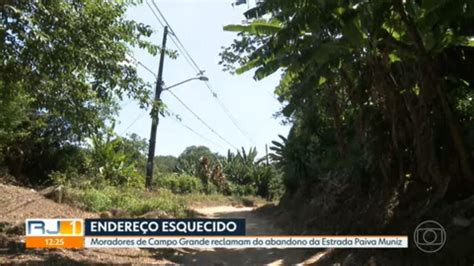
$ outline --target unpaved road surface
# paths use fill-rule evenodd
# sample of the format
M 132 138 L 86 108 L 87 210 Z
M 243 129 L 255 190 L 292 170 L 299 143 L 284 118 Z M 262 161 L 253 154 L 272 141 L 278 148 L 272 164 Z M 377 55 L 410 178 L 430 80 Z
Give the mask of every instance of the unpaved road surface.
M 99 217 L 96 213 L 86 212 L 66 204 L 60 204 L 46 198 L 34 190 L 0 183 L 0 265 L 21 263 L 28 264 L 72 265 L 83 264 L 164 264 L 209 265 L 228 265 L 295 264 L 299 263 L 308 264 L 315 263 L 324 253 L 317 250 L 287 249 L 177 249 L 88 249 L 77 250 L 72 249 L 24 249 L 24 220 L 28 218 L 52 218 L 67 217 L 84 218 Z M 246 218 L 246 230 L 248 235 L 276 235 L 284 233 L 272 224 L 272 218 L 261 214 L 253 208 L 245 207 L 222 206 L 216 207 L 196 208 L 195 211 L 208 218 Z
M 258 265 L 267 264 L 271 265 L 308 264 L 314 264 L 324 253 L 317 250 L 291 249 L 252 249 L 189 249 L 177 251 L 174 255 L 174 261 L 178 263 L 200 265 Z M 276 235 L 284 233 L 274 225 L 269 217 L 260 214 L 250 207 L 238 208 L 231 206 L 223 206 L 219 207 L 214 207 L 198 208 L 194 210 L 208 218 L 246 218 L 246 231 L 247 235 Z
M 172 263 L 163 258 L 168 251 L 159 250 L 131 249 L 127 249 L 25 249 L 24 244 L 24 223 L 26 218 L 58 218 L 63 217 L 86 218 L 98 217 L 98 214 L 84 211 L 66 204 L 60 204 L 46 198 L 35 190 L 11 185 L 0 184 L 0 265 L 22 264 L 53 265 L 100 264 L 106 265 L 115 264 L 166 264 Z

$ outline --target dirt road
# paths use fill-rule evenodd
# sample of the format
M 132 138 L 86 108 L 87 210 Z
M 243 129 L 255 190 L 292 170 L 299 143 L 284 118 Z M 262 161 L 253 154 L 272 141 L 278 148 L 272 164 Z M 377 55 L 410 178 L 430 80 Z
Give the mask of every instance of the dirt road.
M 178 250 L 170 260 L 178 263 L 200 265 L 259 265 L 263 264 L 278 265 L 282 264 L 286 265 L 299 263 L 308 264 L 314 263 L 324 254 L 315 250 L 289 249 L 211 249 L 201 250 L 188 249 L 184 250 Z M 246 218 L 246 231 L 248 235 L 265 235 L 282 234 L 281 230 L 276 227 L 269 218 L 254 211 L 254 208 L 244 207 L 246 208 L 238 208 L 231 206 L 223 206 L 219 207 L 208 207 L 195 209 L 195 211 L 206 217 L 213 218 Z
M 115 264 L 166 264 L 173 263 L 165 259 L 166 254 L 161 250 L 148 250 L 135 248 L 113 249 L 25 249 L 24 244 L 24 220 L 28 218 L 58 218 L 63 217 L 86 218 L 91 218 L 98 217 L 97 213 L 86 212 L 66 204 L 60 204 L 46 198 L 34 190 L 16 186 L 0 184 L 0 265 L 22 264 L 75 265 L 100 264 L 104 265 Z
M 217 265 L 282 264 L 286 265 L 299 263 L 310 264 L 315 263 L 324 253 L 317 250 L 287 249 L 211 249 L 204 250 L 192 249 L 178 249 L 174 250 L 166 249 L 91 249 L 70 250 L 66 249 L 24 249 L 24 219 L 41 217 L 46 218 L 73 217 L 81 218 L 98 217 L 96 213 L 86 212 L 66 204 L 60 204 L 44 197 L 34 190 L 10 185 L 0 184 L 0 237 L 0 264 L 31 263 L 43 264 L 43 263 L 68 265 L 75 264 L 167 264 Z M 272 219 L 251 208 L 245 207 L 239 208 L 231 206 L 196 208 L 195 211 L 208 218 L 246 218 L 247 234 L 252 235 L 271 235 L 284 233 L 272 224 Z

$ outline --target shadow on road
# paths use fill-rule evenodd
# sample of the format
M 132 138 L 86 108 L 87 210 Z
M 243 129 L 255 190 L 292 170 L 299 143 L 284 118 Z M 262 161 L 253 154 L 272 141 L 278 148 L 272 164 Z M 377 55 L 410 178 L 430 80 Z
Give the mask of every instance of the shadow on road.
M 300 263 L 309 264 L 314 263 L 315 257 L 320 257 L 321 250 L 309 249 L 261 249 L 249 248 L 247 249 L 184 249 L 170 250 L 170 254 L 166 259 L 177 263 L 186 264 L 209 265 L 238 265 L 261 264 L 291 265 Z M 224 206 L 220 207 L 213 207 L 196 209 L 197 212 L 208 218 L 242 218 L 246 219 L 246 229 L 247 235 L 279 235 L 283 234 L 282 230 L 275 226 L 270 217 L 261 214 L 253 208 L 238 208 L 230 206 Z M 163 254 L 155 254 L 161 258 Z

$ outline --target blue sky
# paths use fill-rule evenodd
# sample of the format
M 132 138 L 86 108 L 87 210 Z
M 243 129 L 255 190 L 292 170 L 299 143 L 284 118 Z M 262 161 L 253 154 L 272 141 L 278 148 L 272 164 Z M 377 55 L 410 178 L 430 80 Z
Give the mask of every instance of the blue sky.
M 218 0 L 167 0 L 165 1 L 155 1 L 182 42 L 201 69 L 204 69 L 212 87 L 225 105 L 232 113 L 247 136 L 240 133 L 218 104 L 202 81 L 192 81 L 172 89 L 174 93 L 219 134 L 236 147 L 247 147 L 256 146 L 261 157 L 265 152 L 265 144 L 270 144 L 272 140 L 277 139 L 278 134 L 287 135 L 289 127 L 281 124 L 279 119 L 273 118 L 274 113 L 281 109 L 281 105 L 272 93 L 281 76 L 277 73 L 262 81 L 253 81 L 253 71 L 242 75 L 233 75 L 222 71 L 222 67 L 217 64 L 220 60 L 219 54 L 222 46 L 229 46 L 236 34 L 221 30 L 224 25 L 241 23 L 244 18 L 243 13 L 246 9 L 245 5 L 232 7 L 232 1 Z M 158 128 L 156 151 L 156 155 L 178 155 L 187 147 L 193 145 L 206 145 L 213 151 L 225 154 L 231 145 L 221 140 L 202 124 L 173 97 L 168 92 L 163 92 L 162 99 L 172 112 L 176 113 L 182 118 L 182 122 L 212 142 L 198 136 L 181 125 L 170 117 L 161 118 Z M 151 119 L 146 111 L 139 109 L 136 102 L 126 100 L 122 101 L 122 110 L 119 115 L 119 122 L 116 126 L 116 131 L 121 135 L 136 133 L 142 137 L 149 139 Z M 163 77 L 166 87 L 196 75 L 195 71 L 186 61 L 182 55 L 175 59 L 165 58 Z M 146 4 L 146 2 L 130 9 L 127 14 L 128 18 L 150 25 L 158 31 L 153 37 L 153 43 L 161 44 L 162 28 Z M 156 72 L 158 67 L 159 56 L 154 57 L 139 49 L 134 49 L 134 56 L 150 68 Z M 154 82 L 155 78 L 138 65 L 139 76 L 150 82 Z M 177 49 L 169 39 L 167 48 Z

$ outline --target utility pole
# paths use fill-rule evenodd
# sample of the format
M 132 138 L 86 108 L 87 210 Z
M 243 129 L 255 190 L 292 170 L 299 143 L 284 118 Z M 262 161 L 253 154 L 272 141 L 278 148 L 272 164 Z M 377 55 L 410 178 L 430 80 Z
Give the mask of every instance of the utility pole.
M 266 157 L 266 163 L 268 167 L 269 164 L 269 159 L 268 146 L 269 145 L 265 144 L 265 148 L 266 154 L 265 159 Z
M 148 157 L 146 169 L 146 181 L 145 183 L 147 191 L 152 189 L 153 173 L 153 169 L 155 153 L 156 138 L 157 128 L 159 121 L 159 107 L 161 100 L 160 98 L 163 87 L 162 88 L 163 81 L 162 77 L 164 60 L 165 56 L 165 51 L 168 31 L 168 27 L 165 25 L 164 30 L 160 57 L 158 73 L 155 91 L 154 103 L 152 107 L 151 114 L 152 119 L 151 130 L 149 145 Z

